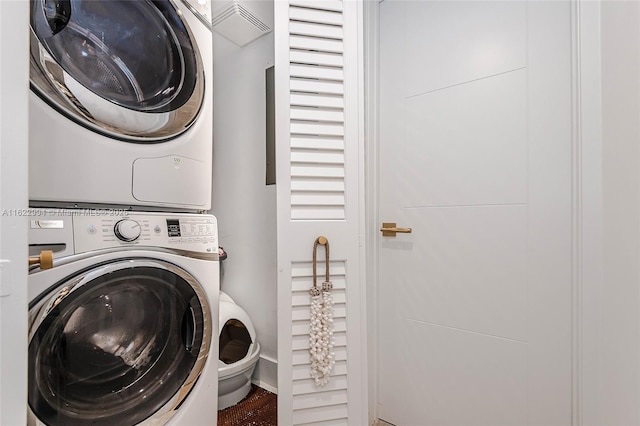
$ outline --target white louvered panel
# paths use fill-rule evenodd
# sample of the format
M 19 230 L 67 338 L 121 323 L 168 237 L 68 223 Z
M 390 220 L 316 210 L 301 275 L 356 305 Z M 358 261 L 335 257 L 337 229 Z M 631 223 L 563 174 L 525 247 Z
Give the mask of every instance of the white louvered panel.
M 325 178 L 344 178 L 344 167 L 339 165 L 321 164 L 307 164 L 301 165 L 293 164 L 291 167 L 291 175 L 294 180 L 296 177 Z
M 292 279 L 292 294 L 302 293 L 309 290 L 312 285 L 312 281 L 310 278 L 302 277 Z M 333 285 L 333 290 L 345 292 L 345 277 L 336 275 L 331 272 L 331 276 L 330 278 Z M 318 265 L 318 282 L 323 281 L 324 279 L 324 268 L 320 265 Z
M 311 279 L 296 278 L 292 280 L 292 295 L 302 293 L 309 290 L 312 285 Z M 331 272 L 330 280 L 333 284 L 333 288 L 334 296 L 346 293 L 345 287 L 346 283 L 346 278 L 343 276 L 336 275 Z M 325 280 L 324 270 L 319 264 L 318 269 L 318 276 L 317 280 L 319 284 Z
M 291 112 L 291 119 L 298 120 L 302 120 L 323 122 L 344 123 L 344 113 L 340 110 L 322 109 L 318 108 L 292 107 Z
M 348 418 L 343 418 L 339 419 L 333 419 L 325 421 L 306 423 L 298 423 L 297 426 L 351 426 L 353 425 L 349 425 Z
M 340 405 L 347 405 L 348 399 L 346 389 L 341 390 L 320 392 L 313 394 L 294 395 L 293 400 L 293 405 L 294 413 L 298 411 L 304 411 L 310 409 L 316 409 L 320 407 L 332 407 Z
M 307 363 L 302 365 L 297 365 L 293 367 L 292 372 L 293 373 L 292 378 L 294 380 L 298 380 L 305 379 L 310 377 L 310 369 Z M 347 364 L 346 360 L 336 361 L 334 366 L 333 371 L 336 375 L 343 375 L 347 374 Z
M 312 284 L 313 270 L 312 261 L 307 262 L 294 262 L 291 267 L 291 274 L 293 278 L 309 278 L 309 283 Z M 335 279 L 340 277 L 344 278 L 346 274 L 346 264 L 344 260 L 330 259 L 329 265 L 330 269 L 330 278 Z M 317 272 L 322 274 L 324 277 L 324 264 L 325 266 L 324 258 L 317 263 Z M 300 288 L 294 288 L 294 290 L 299 291 L 304 290 Z M 339 285 L 334 283 L 335 286 Z
M 308 335 L 310 327 L 309 326 L 308 321 L 304 320 L 305 321 L 294 321 L 292 327 L 292 336 L 303 335 Z M 346 318 L 342 317 L 334 317 L 334 332 L 346 332 Z
M 303 22 L 295 21 L 290 22 L 289 31 L 291 35 L 302 35 L 333 39 L 343 39 L 343 30 L 341 26 L 336 26 Z
M 292 192 L 291 199 L 291 204 L 293 207 L 298 206 L 320 206 L 335 207 L 344 206 L 345 199 L 343 193 L 302 193 Z M 321 217 L 317 219 L 322 219 Z
M 298 21 L 316 23 L 328 25 L 332 25 L 341 26 L 343 22 L 343 15 L 339 12 L 306 8 L 302 7 L 290 7 L 289 12 L 289 19 L 292 21 Z
M 303 291 L 295 292 L 292 293 L 292 306 L 310 306 L 310 298 L 308 290 Z M 335 304 L 342 304 L 346 303 L 346 298 L 344 290 L 333 290 L 332 293 L 333 299 Z M 322 281 L 324 281 L 324 277 L 320 276 L 318 279 L 318 285 L 321 285 Z
M 292 281 L 292 294 L 300 292 L 308 291 L 312 284 L 312 280 L 309 278 L 294 278 Z M 333 285 L 334 291 L 345 291 L 345 277 L 335 275 L 332 271 L 330 279 Z M 324 269 L 320 264 L 318 267 L 318 281 L 324 280 Z
M 320 206 L 292 206 L 291 220 L 296 221 L 333 221 L 331 220 L 340 221 L 345 219 L 344 207 Z
M 320 108 L 326 108 L 343 109 L 344 105 L 344 100 L 342 96 L 328 95 L 321 95 L 309 93 L 292 93 L 290 97 L 290 104 L 293 106 L 302 106 Z
M 324 94 L 342 95 L 344 92 L 344 87 L 342 82 L 341 82 L 301 79 L 292 79 L 290 83 L 290 88 L 292 92 L 300 92 Z
M 294 410 L 293 415 L 293 424 L 298 425 L 306 423 L 309 423 L 325 421 L 330 421 L 334 419 L 348 418 L 348 409 L 347 404 L 338 404 L 340 405 L 327 406 L 304 409 L 298 410 Z
M 339 137 L 308 135 L 295 135 L 291 137 L 291 149 L 316 149 L 339 150 L 344 151 L 344 140 Z
M 320 150 L 292 150 L 291 155 L 291 163 L 298 163 L 298 165 L 305 163 L 320 164 L 327 164 L 344 165 L 344 154 L 342 151 Z
M 346 389 L 347 385 L 347 375 L 336 375 L 332 374 L 331 380 L 327 385 L 320 387 L 316 386 L 312 378 L 307 378 L 299 380 L 294 380 L 293 387 L 293 391 L 294 395 L 299 395 L 315 393 L 316 392 L 320 395 L 328 393 L 331 391 L 336 391 Z M 347 401 L 338 401 L 342 403 Z M 333 403 L 339 402 L 337 401 Z
M 343 9 L 343 2 L 339 0 L 291 0 L 290 3 L 293 6 L 298 6 L 305 7 L 313 9 L 328 10 L 341 12 Z
M 292 286 L 291 301 L 292 310 L 298 310 L 298 315 L 304 318 L 292 321 L 291 340 L 294 366 L 297 362 L 295 374 L 292 370 L 292 394 L 293 400 L 292 405 L 294 419 L 310 416 L 305 422 L 334 420 L 334 416 L 324 417 L 318 417 L 316 410 L 321 407 L 329 407 L 322 413 L 331 413 L 335 406 L 348 403 L 347 389 L 348 383 L 347 377 L 346 350 L 347 343 L 346 332 L 346 318 L 341 314 L 346 313 L 345 277 L 346 271 L 346 263 L 341 260 L 334 260 L 329 263 L 330 278 L 336 285 L 332 293 L 334 300 L 334 332 L 336 360 L 338 367 L 333 369 L 331 379 L 327 385 L 320 387 L 316 386 L 314 380 L 310 378 L 309 333 L 310 306 L 311 300 L 308 289 L 313 285 L 313 264 L 309 262 L 292 262 L 291 267 Z M 319 283 L 324 281 L 325 263 L 320 261 L 317 266 L 317 275 Z M 322 253 L 318 253 L 321 259 Z
M 292 321 L 305 320 L 309 320 L 309 311 L 308 307 L 292 307 Z M 334 308 L 334 317 L 346 317 L 346 305 L 335 305 Z
M 308 198 L 301 200 L 296 200 L 291 207 L 291 220 L 302 220 L 306 221 L 313 220 L 319 221 L 320 220 L 343 220 L 345 216 L 344 203 L 337 202 L 333 205 L 321 197 L 317 197 L 316 199 Z
M 323 123 L 305 122 L 296 121 L 291 123 L 291 131 L 293 134 L 304 135 L 334 136 L 344 136 L 344 126 L 341 124 Z
M 333 80 L 342 82 L 344 79 L 344 73 L 342 69 L 337 67 L 321 67 L 317 65 L 297 64 L 291 65 L 291 76 L 295 78 L 303 78 L 325 80 Z
M 291 293 L 292 295 L 307 292 L 309 292 L 309 288 L 311 288 L 311 281 L 306 279 L 303 280 L 295 278 L 291 283 L 292 288 Z M 333 292 L 346 292 L 344 287 L 345 283 L 344 277 L 341 278 L 331 274 L 331 282 L 333 285 Z M 318 265 L 318 283 L 324 280 L 324 269 L 321 269 Z
M 308 336 L 293 336 L 292 341 L 292 346 L 293 350 L 308 349 L 309 345 L 309 341 Z M 335 342 L 335 346 L 347 346 L 346 333 L 341 332 L 334 333 Z
M 322 52 L 342 54 L 344 50 L 344 46 L 342 41 L 333 39 L 313 37 L 303 36 L 290 36 L 290 48 L 294 49 L 303 50 Z
M 325 390 L 314 393 L 309 392 L 307 393 L 296 394 L 295 388 L 298 383 L 294 382 L 293 410 L 301 410 L 318 407 L 327 406 L 332 406 L 340 404 L 345 404 L 348 402 L 346 388 L 334 390 Z
M 305 350 L 292 351 L 292 366 L 298 366 L 303 365 L 309 368 L 309 350 L 305 348 Z M 346 347 L 334 347 L 335 357 L 336 362 L 341 361 L 346 361 L 347 357 L 347 351 Z
M 326 179 L 321 180 L 305 178 L 301 178 L 291 182 L 292 191 L 310 191 L 333 192 L 344 192 L 344 181 L 341 179 L 334 180 L 325 178 Z
M 308 335 L 310 330 L 309 321 L 294 321 L 292 327 L 292 335 Z M 334 317 L 334 321 L 333 324 L 334 328 L 334 332 L 346 332 L 346 319 L 343 317 Z
M 328 221 L 335 220 L 345 220 L 345 213 L 344 206 L 339 206 L 335 207 L 329 206 L 292 206 L 291 211 L 291 220 L 296 221 L 311 221 L 313 220 L 317 221 L 324 220 Z
M 343 55 L 315 52 L 292 50 L 289 53 L 289 59 L 291 63 L 302 64 L 306 64 L 324 66 L 343 67 L 344 63 L 344 57 Z

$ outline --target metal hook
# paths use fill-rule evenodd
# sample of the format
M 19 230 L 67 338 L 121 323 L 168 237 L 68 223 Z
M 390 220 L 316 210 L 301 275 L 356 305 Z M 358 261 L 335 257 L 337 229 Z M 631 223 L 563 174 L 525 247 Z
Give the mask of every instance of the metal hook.
M 325 280 L 322 285 L 322 291 L 327 291 L 331 290 L 332 286 L 330 281 L 329 262 L 330 255 L 329 252 L 329 243 L 327 238 L 323 236 L 319 236 L 314 242 L 313 251 L 313 261 L 312 265 L 313 271 L 313 286 L 310 292 L 312 296 L 316 296 L 320 294 L 320 290 L 317 285 L 317 249 L 318 245 L 325 245 Z

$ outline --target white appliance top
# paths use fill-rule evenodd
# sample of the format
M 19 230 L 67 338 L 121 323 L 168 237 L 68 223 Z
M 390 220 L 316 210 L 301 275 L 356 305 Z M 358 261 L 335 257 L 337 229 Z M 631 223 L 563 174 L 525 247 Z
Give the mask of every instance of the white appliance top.
M 168 213 L 164 212 L 137 212 L 114 209 L 95 210 L 83 209 L 72 210 L 68 209 L 29 209 L 29 237 L 30 251 L 50 249 L 54 251 L 54 258 L 104 249 L 122 247 L 163 248 L 189 252 L 217 254 L 218 248 L 218 238 L 217 221 L 214 216 L 205 214 Z

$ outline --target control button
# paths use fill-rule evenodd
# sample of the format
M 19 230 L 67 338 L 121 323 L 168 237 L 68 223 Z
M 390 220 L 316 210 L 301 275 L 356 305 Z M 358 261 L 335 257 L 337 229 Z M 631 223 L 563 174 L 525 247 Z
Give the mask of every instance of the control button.
M 114 232 L 117 238 L 122 241 L 127 242 L 136 241 L 134 240 L 138 239 L 141 233 L 141 228 L 139 223 L 133 220 L 129 219 L 123 219 L 114 224 Z
M 87 231 L 88 231 L 89 234 L 93 235 L 97 233 L 97 230 L 93 224 L 89 226 Z
M 161 229 L 159 225 L 156 225 L 154 228 L 154 232 L 157 234 L 160 234 L 161 233 Z

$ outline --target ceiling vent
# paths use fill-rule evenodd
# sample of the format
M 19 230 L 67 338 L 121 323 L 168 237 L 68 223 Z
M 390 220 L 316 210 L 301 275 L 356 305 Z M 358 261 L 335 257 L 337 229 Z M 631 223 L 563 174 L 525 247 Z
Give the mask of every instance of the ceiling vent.
M 213 13 L 212 19 L 212 27 L 214 30 L 239 46 L 243 46 L 260 37 L 272 31 L 272 27 L 261 19 L 258 15 L 248 8 L 245 2 L 234 0 Z M 251 2 L 256 4 L 263 3 L 273 6 L 271 2 Z

